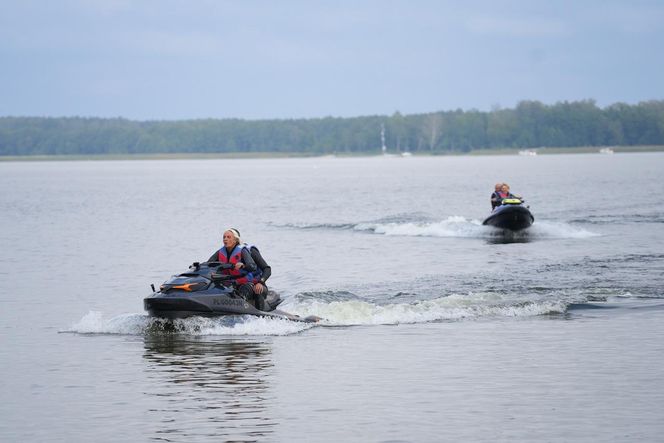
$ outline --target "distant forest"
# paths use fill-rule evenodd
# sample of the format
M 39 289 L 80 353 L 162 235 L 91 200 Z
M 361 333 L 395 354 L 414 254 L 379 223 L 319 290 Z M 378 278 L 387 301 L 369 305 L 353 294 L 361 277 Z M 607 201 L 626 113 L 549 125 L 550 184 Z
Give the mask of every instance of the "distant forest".
M 410 115 L 372 116 L 348 118 L 285 119 L 275 120 L 207 119 L 172 121 L 133 121 L 121 118 L 88 118 L 0 117 L 0 156 L 27 155 L 61 155 L 179 153 L 238 153 L 267 152 L 327 154 L 334 153 L 364 153 L 379 152 L 381 148 L 381 128 L 383 128 L 388 152 L 439 153 L 466 152 L 478 149 L 599 146 L 664 145 L 664 100 L 642 102 L 635 105 L 620 103 L 601 108 L 592 100 L 547 104 L 536 101 L 522 101 L 514 109 L 494 109 L 488 112 L 459 110 Z

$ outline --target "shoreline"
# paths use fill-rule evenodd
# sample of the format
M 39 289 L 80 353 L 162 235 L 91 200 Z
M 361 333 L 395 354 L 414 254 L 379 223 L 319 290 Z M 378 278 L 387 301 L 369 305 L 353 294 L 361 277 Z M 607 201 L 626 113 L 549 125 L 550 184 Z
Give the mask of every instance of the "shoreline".
M 282 152 L 243 152 L 221 153 L 168 153 L 106 154 L 98 154 L 72 155 L 68 154 L 38 155 L 0 156 L 0 162 L 62 161 L 112 161 L 141 160 L 184 160 L 219 159 L 256 159 L 329 157 L 340 158 L 367 157 L 380 157 L 382 153 L 378 152 L 362 152 L 352 153 L 348 152 L 330 153 Z M 546 155 L 599 153 L 601 148 L 610 148 L 616 153 L 664 152 L 664 145 L 655 145 L 653 146 L 562 147 L 516 148 L 479 149 L 466 152 L 452 151 L 439 152 L 413 153 L 413 157 L 446 156 L 496 156 L 519 155 L 519 151 L 527 151 L 536 153 L 530 155 Z M 399 153 L 388 153 L 387 156 L 400 157 Z

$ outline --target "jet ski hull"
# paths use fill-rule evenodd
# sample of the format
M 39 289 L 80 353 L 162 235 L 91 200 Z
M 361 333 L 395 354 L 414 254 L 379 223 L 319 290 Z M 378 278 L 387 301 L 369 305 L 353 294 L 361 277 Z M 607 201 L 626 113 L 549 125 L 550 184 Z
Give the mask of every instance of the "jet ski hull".
M 173 292 L 169 293 L 156 292 L 144 299 L 144 308 L 151 316 L 171 319 L 195 316 L 203 316 L 210 317 L 226 315 L 242 315 L 246 314 L 257 315 L 264 315 L 273 310 L 281 301 L 276 293 L 271 291 L 267 300 L 270 311 L 261 311 L 242 298 L 231 293 L 200 291 L 196 293 Z
M 483 221 L 483 225 L 493 226 L 497 228 L 515 231 L 523 230 L 531 226 L 534 222 L 534 218 L 527 207 L 522 205 L 504 205 L 496 208 L 492 214 Z
M 311 316 L 304 318 L 275 309 L 282 301 L 278 293 L 269 290 L 265 302 L 266 311 L 257 309 L 254 305 L 238 295 L 229 281 L 229 277 L 217 273 L 219 264 L 194 263 L 187 272 L 174 276 L 162 284 L 159 290 L 144 298 L 144 308 L 150 316 L 169 319 L 180 319 L 194 316 L 213 317 L 229 315 L 248 315 L 283 318 L 296 321 L 313 322 L 320 321 L 319 317 Z

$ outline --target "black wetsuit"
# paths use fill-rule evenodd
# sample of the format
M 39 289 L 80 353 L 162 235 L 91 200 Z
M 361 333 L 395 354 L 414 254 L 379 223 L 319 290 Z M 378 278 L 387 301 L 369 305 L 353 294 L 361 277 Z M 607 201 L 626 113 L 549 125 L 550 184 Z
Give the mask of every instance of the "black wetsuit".
M 261 271 L 262 273 L 260 281 L 264 286 L 266 281 L 271 275 L 271 268 L 264 259 L 259 250 L 255 246 L 251 246 L 251 256 L 255 263 Z
M 492 210 L 494 209 L 501 204 L 501 198 L 498 191 L 494 191 L 491 195 L 491 200 Z
M 265 311 L 269 308 L 266 305 L 265 300 L 268 292 L 268 288 L 266 284 L 266 280 L 271 276 L 271 268 L 264 259 L 261 254 L 259 250 L 254 246 L 252 246 L 250 252 L 253 260 L 257 266 L 261 271 L 261 275 L 260 282 L 263 286 L 263 291 L 259 294 L 254 294 L 254 299 L 256 308 Z

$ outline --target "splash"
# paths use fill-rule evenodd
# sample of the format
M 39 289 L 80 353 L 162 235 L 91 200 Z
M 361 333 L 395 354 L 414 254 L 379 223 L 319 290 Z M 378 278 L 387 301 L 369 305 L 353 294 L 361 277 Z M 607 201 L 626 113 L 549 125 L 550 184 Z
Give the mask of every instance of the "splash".
M 296 334 L 320 326 L 390 325 L 483 319 L 502 319 L 567 314 L 570 310 L 579 311 L 594 303 L 639 298 L 640 296 L 613 288 L 590 287 L 558 289 L 534 286 L 520 286 L 506 290 L 486 290 L 464 293 L 459 292 L 424 300 L 416 289 L 412 298 L 396 300 L 384 292 L 378 296 L 370 299 L 345 290 L 300 293 L 287 299 L 283 304 L 283 309 L 303 317 L 313 315 L 323 318 L 322 322 L 313 324 L 289 321 L 285 319 L 253 316 L 194 317 L 186 319 L 170 320 L 154 318 L 144 314 L 124 314 L 106 320 L 100 311 L 91 311 L 63 332 L 86 334 L 144 335 L 149 334 L 182 334 L 196 336 L 284 336 Z M 662 297 L 656 297 L 658 304 Z
M 327 325 L 343 326 L 360 325 L 387 325 L 421 323 L 495 317 L 523 317 L 565 313 L 568 303 L 562 300 L 543 300 L 538 301 L 508 300 L 494 294 L 469 294 L 467 295 L 452 295 L 429 300 L 422 300 L 409 303 L 398 303 L 382 305 L 360 300 L 344 300 L 325 302 L 309 299 L 299 303 L 297 308 L 301 315 L 316 315 L 324 318 Z
M 582 239 L 596 237 L 600 236 L 601 234 L 589 231 L 585 229 L 579 228 L 566 223 L 558 222 L 540 221 L 532 226 L 531 231 L 534 234 L 542 238 L 563 238 Z
M 106 334 L 129 335 L 164 334 L 173 333 L 197 336 L 282 336 L 296 334 L 316 326 L 393 325 L 494 317 L 522 317 L 565 313 L 568 303 L 561 300 L 513 300 L 494 293 L 453 295 L 427 300 L 387 304 L 374 303 L 357 298 L 349 299 L 341 295 L 335 300 L 306 297 L 302 299 L 294 298 L 288 301 L 288 309 L 302 316 L 315 315 L 325 319 L 319 324 L 303 323 L 277 318 L 246 316 L 227 316 L 211 318 L 199 317 L 171 320 L 154 318 L 144 314 L 123 314 L 106 320 L 101 312 L 91 311 L 62 332 L 85 334 Z
M 461 216 L 451 216 L 446 219 L 439 222 L 430 222 L 418 223 L 414 222 L 366 223 L 361 223 L 354 226 L 354 229 L 358 231 L 366 231 L 391 236 L 416 236 L 439 237 L 488 237 L 491 233 L 491 228 L 484 226 L 477 220 L 469 220 Z
M 461 216 L 451 216 L 446 219 L 438 222 L 417 223 L 413 222 L 400 223 L 396 222 L 388 223 L 361 223 L 354 226 L 355 230 L 390 236 L 413 236 L 436 237 L 482 238 L 491 239 L 506 233 L 503 231 L 489 226 L 483 226 L 479 220 L 467 219 Z M 531 228 L 517 233 L 507 233 L 509 235 L 533 239 L 559 239 L 572 238 L 581 239 L 599 236 L 599 234 L 561 222 L 537 221 Z
M 230 316 L 210 318 L 200 317 L 195 317 L 184 319 L 169 320 L 154 318 L 144 314 L 124 314 L 105 320 L 102 313 L 97 311 L 91 311 L 63 332 L 68 332 L 84 334 L 104 334 L 141 335 L 155 333 L 176 333 L 200 336 L 218 335 L 223 336 L 278 336 L 295 334 L 310 328 L 312 324 L 296 322 L 283 319 L 249 316 Z

